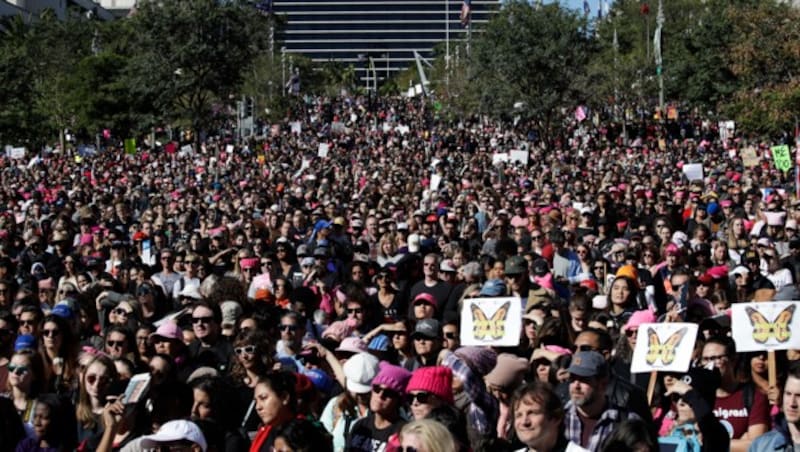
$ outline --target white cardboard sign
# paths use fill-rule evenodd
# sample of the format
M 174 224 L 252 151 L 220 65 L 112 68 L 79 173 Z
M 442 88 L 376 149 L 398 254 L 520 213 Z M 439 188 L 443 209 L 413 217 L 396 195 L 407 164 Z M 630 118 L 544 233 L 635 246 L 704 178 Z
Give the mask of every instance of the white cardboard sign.
M 473 298 L 464 300 L 461 315 L 461 345 L 487 346 L 518 346 L 522 327 L 521 310 L 521 300 L 517 297 L 494 297 L 492 298 Z
M 762 302 L 736 303 L 732 305 L 732 331 L 736 346 L 737 352 L 749 352 L 754 351 L 794 349 L 800 348 L 800 323 L 800 315 L 797 311 L 799 301 L 777 301 L 775 302 Z
M 697 336 L 698 325 L 694 323 L 645 323 L 640 325 L 637 331 L 637 338 L 631 365 L 631 373 L 644 373 L 654 371 L 685 372 L 689 369 Z

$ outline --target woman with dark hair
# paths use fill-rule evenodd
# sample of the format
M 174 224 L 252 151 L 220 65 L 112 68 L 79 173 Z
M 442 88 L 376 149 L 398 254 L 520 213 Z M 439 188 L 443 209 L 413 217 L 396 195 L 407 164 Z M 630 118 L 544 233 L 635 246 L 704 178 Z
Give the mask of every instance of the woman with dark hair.
M 253 391 L 259 379 L 272 369 L 274 351 L 266 334 L 259 330 L 250 329 L 240 332 L 234 343 L 235 359 L 231 368 L 230 376 L 240 413 L 237 420 L 246 432 L 256 432 L 259 425 L 258 417 L 255 411 L 255 402 L 253 396 Z
M 239 432 L 238 418 L 234 405 L 230 403 L 233 395 L 230 387 L 220 377 L 202 377 L 192 382 L 194 404 L 192 410 L 192 421 L 206 421 L 204 428 L 216 431 L 221 441 L 217 445 L 216 449 L 221 452 L 237 452 L 247 449 L 248 442 Z
M 32 427 L 36 397 L 42 392 L 46 384 L 46 378 L 43 361 L 40 354 L 29 351 L 21 351 L 15 353 L 11 358 L 7 367 L 9 372 L 7 388 L 2 388 L 6 390 L 8 397 L 12 402 L 28 433 L 32 432 Z
M 275 434 L 274 450 L 279 451 L 290 450 L 296 452 L 333 452 L 332 440 L 330 435 L 316 423 L 303 419 L 297 419 L 289 422 L 282 426 Z
M 16 452 L 69 452 L 73 450 L 76 444 L 75 437 L 75 417 L 68 406 L 64 404 L 60 398 L 54 394 L 44 394 L 37 398 L 33 424 L 34 436 L 24 439 L 17 445 Z
M 614 429 L 603 445 L 602 450 L 604 452 L 631 451 L 636 452 L 658 452 L 659 448 L 658 441 L 651 429 L 646 422 L 640 419 L 626 420 L 619 423 Z
M 295 251 L 288 242 L 278 242 L 275 247 L 275 258 L 273 259 L 277 265 L 275 267 L 280 276 L 288 280 L 291 280 L 293 274 L 300 271 L 300 267 L 298 263 Z
M 383 322 L 397 322 L 405 317 L 402 313 L 407 312 L 407 308 L 400 304 L 400 297 L 398 296 L 397 289 L 394 284 L 392 274 L 388 268 L 381 268 L 373 278 L 373 282 L 377 285 L 377 292 L 371 297 L 371 301 L 375 304 L 382 313 Z
M 608 296 L 609 301 L 608 306 L 608 312 L 615 325 L 618 332 L 626 322 L 637 306 L 637 297 L 639 292 L 637 280 L 624 276 L 617 276 L 611 285 Z
M 295 390 L 295 378 L 290 372 L 270 372 L 260 379 L 255 385 L 254 398 L 256 410 L 261 421 L 261 425 L 250 447 L 250 452 L 268 452 L 272 450 L 276 436 L 277 431 L 297 416 L 296 410 L 297 400 Z
M 53 315 L 47 315 L 43 322 L 39 350 L 45 364 L 45 370 L 48 382 L 47 386 L 48 390 L 58 393 L 64 393 L 74 390 L 77 379 L 77 363 L 78 343 L 68 322 L 59 316 Z

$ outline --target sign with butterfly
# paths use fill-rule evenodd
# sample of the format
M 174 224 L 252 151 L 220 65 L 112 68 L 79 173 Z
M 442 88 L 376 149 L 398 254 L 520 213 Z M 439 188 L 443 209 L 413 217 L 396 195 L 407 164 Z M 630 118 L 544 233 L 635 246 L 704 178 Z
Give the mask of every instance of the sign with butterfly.
M 516 297 L 499 297 L 495 298 L 473 298 L 464 300 L 461 315 L 461 344 L 479 346 L 515 346 L 519 344 L 522 325 L 521 312 L 521 299 Z
M 656 371 L 683 372 L 687 371 L 690 365 L 697 336 L 698 325 L 694 323 L 644 323 L 639 326 L 637 331 L 636 340 L 631 366 L 631 373 L 642 373 Z
M 780 301 L 776 302 L 763 302 L 737 303 L 732 305 L 732 324 L 733 338 L 736 343 L 737 352 L 764 351 L 800 348 L 800 323 L 800 313 L 798 313 L 798 301 Z

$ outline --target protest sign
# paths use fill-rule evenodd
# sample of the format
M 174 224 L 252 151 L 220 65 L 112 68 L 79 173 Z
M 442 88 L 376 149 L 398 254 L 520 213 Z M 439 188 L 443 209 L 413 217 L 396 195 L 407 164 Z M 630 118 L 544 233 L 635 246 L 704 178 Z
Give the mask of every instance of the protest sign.
M 773 146 L 771 149 L 775 166 L 779 170 L 783 172 L 787 171 L 791 168 L 792 164 L 792 160 L 789 149 L 788 145 L 782 145 L 778 146 Z
M 500 163 L 504 163 L 509 161 L 509 154 L 507 153 L 497 153 L 492 155 L 492 163 L 493 165 L 497 165 Z
M 529 152 L 524 150 L 510 150 L 509 160 L 512 162 L 518 162 L 524 164 L 522 165 L 527 165 L 529 160 Z
M 495 298 L 473 298 L 464 300 L 461 315 L 461 345 L 495 346 L 515 346 L 519 344 L 522 325 L 521 316 L 521 300 L 517 297 L 499 297 Z
M 753 146 L 749 146 L 741 150 L 741 157 L 743 165 L 748 168 L 752 168 L 759 165 L 759 158 L 755 149 Z
M 683 173 L 689 181 L 702 180 L 704 176 L 703 172 L 703 168 L 702 164 L 698 163 L 693 163 L 691 164 L 685 164 L 682 169 Z
M 8 153 L 8 157 L 12 159 L 24 159 L 26 156 L 26 148 L 24 147 L 11 147 Z
M 698 325 L 694 323 L 646 323 L 640 325 L 637 331 L 637 338 L 631 365 L 631 373 L 641 373 L 657 371 L 682 372 L 687 371 L 691 363 L 691 359 L 697 335 Z
M 732 331 L 736 346 L 737 352 L 768 351 L 800 348 L 800 334 L 795 334 L 800 328 L 800 316 L 796 315 L 798 301 L 777 301 L 775 302 L 763 302 L 737 303 L 732 305 Z
M 135 138 L 129 138 L 124 140 L 124 149 L 126 154 L 135 154 L 136 152 L 136 142 Z
M 295 121 L 291 123 L 291 132 L 294 134 L 300 135 L 302 131 L 301 123 L 299 121 Z
M 438 190 L 439 186 L 441 182 L 441 177 L 438 173 L 434 173 L 431 175 L 430 182 L 430 189 L 434 191 Z
M 326 158 L 328 156 L 329 148 L 329 144 L 325 143 L 320 143 L 318 147 L 318 157 L 322 158 Z

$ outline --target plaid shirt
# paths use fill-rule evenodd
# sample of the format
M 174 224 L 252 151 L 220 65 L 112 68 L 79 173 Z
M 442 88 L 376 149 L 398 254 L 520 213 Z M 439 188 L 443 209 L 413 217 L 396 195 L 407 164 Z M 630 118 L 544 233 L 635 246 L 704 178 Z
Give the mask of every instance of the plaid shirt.
M 482 379 L 474 374 L 465 362 L 452 353 L 448 353 L 443 361 L 442 366 L 450 367 L 455 377 L 458 377 L 463 383 L 463 390 L 467 395 L 471 403 L 468 408 L 467 415 L 469 425 L 477 432 L 482 435 L 486 435 L 495 432 L 498 416 L 498 402 L 487 390 Z
M 593 452 L 600 450 L 602 444 L 611 433 L 618 423 L 628 419 L 641 419 L 638 415 L 618 407 L 610 406 L 605 410 L 597 421 L 589 438 L 589 443 L 585 448 Z M 565 434 L 567 439 L 578 445 L 582 445 L 582 430 L 583 426 L 580 418 L 577 412 L 577 407 L 570 400 L 565 407 L 566 414 L 565 419 Z

